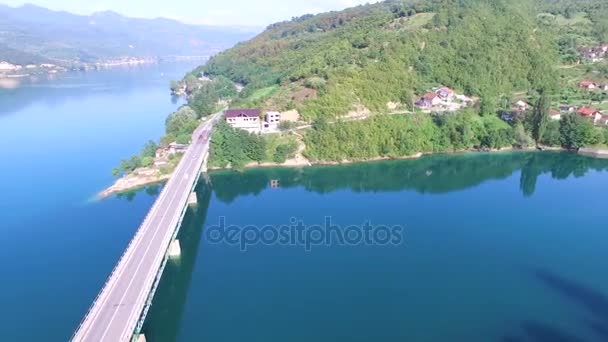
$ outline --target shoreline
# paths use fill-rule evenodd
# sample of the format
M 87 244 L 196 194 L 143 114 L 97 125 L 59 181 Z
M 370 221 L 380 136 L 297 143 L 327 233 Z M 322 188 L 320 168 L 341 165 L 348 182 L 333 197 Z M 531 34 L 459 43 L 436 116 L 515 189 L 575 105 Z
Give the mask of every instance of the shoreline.
M 508 148 L 480 150 L 482 149 L 465 150 L 445 152 L 420 152 L 409 156 L 393 157 L 378 157 L 362 160 L 344 160 L 340 162 L 332 161 L 311 161 L 307 158 L 299 157 L 288 160 L 282 164 L 271 162 L 258 163 L 254 162 L 245 165 L 244 169 L 269 168 L 279 167 L 284 168 L 294 168 L 316 166 L 336 166 L 383 161 L 400 160 L 414 160 L 429 155 L 451 155 L 481 153 L 494 153 L 519 151 L 526 152 L 556 151 L 569 152 L 575 152 L 559 147 L 543 147 L 540 149 L 535 147 L 521 148 L 508 147 Z M 97 198 L 103 199 L 116 194 L 125 193 L 143 188 L 147 186 L 162 183 L 166 181 L 171 177 L 172 173 L 159 176 L 147 176 L 138 178 L 135 176 L 119 178 L 109 187 L 98 193 Z M 232 167 L 210 167 L 208 171 L 232 170 Z M 608 159 L 608 150 L 593 149 L 604 153 Z M 592 157 L 596 157 L 595 155 L 585 154 L 580 151 L 575 153 Z

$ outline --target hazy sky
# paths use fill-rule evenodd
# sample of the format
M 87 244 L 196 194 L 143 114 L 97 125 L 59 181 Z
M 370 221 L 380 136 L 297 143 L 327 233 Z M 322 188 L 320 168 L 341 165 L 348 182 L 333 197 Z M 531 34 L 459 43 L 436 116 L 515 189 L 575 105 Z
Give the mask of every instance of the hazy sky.
M 337 10 L 369 2 L 376 2 L 372 0 L 167 0 L 55 0 L 31 0 L 27 1 L 13 0 L 0 0 L 0 3 L 15 6 L 30 3 L 56 10 L 64 10 L 79 14 L 89 14 L 96 11 L 111 10 L 128 16 L 153 18 L 161 16 L 195 24 L 230 25 L 263 26 L 304 14 Z

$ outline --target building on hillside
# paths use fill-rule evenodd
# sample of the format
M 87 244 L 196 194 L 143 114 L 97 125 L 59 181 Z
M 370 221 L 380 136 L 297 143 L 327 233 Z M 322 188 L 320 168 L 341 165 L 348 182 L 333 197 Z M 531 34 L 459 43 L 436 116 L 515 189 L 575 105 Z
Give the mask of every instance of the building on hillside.
M 558 121 L 561 120 L 561 112 L 557 110 L 553 109 L 551 109 L 549 113 L 549 118 L 552 120 Z
M 281 120 L 281 113 L 272 111 L 266 113 L 264 117 L 263 128 L 266 129 L 277 129 L 279 124 Z
M 174 143 L 170 143 L 167 149 L 169 155 L 170 154 L 171 155 L 185 153 L 187 150 L 189 145 L 187 144 L 180 144 L 176 142 L 172 142 Z
M 451 89 L 448 87 L 442 87 L 438 89 L 437 89 L 435 93 L 439 96 L 440 99 L 445 101 L 449 101 L 453 100 L 455 96 L 455 92 Z
M 261 127 L 260 124 L 260 115 L 261 111 L 258 109 L 231 109 L 224 112 L 226 121 L 231 127 L 236 128 L 242 129 L 250 131 L 259 131 Z
M 575 106 L 569 105 L 560 105 L 559 107 L 559 111 L 563 114 L 572 113 L 576 112 L 577 108 Z
M 604 126 L 608 126 L 608 115 L 601 115 L 601 117 L 597 120 L 595 122 L 596 125 Z
M 526 102 L 522 100 L 518 100 L 515 104 L 515 107 L 520 111 L 525 111 L 529 109 L 530 107 L 530 105 Z
M 583 80 L 585 81 L 581 81 L 579 84 L 580 87 L 586 90 L 593 90 L 597 88 L 597 84 L 595 82 L 587 80 Z
M 584 107 L 581 107 L 576 113 L 584 117 L 589 118 L 596 124 L 602 117 L 602 115 L 600 111 L 596 109 Z
M 415 105 L 421 108 L 430 108 L 438 105 L 441 103 L 441 99 L 438 94 L 434 93 L 427 93 L 415 103 Z

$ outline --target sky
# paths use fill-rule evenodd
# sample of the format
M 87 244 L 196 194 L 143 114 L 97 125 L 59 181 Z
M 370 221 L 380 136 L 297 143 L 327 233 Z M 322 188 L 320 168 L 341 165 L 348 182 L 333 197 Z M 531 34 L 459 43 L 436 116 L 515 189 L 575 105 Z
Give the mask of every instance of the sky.
M 374 1 L 370 0 L 168 0 L 31 0 L 27 1 L 15 0 L 0 0 L 0 3 L 12 6 L 19 6 L 25 3 L 30 3 L 55 10 L 63 10 L 74 13 L 87 15 L 97 11 L 111 10 L 127 16 L 147 18 L 165 17 L 193 24 L 252 26 L 263 27 L 275 22 L 286 20 L 292 17 L 310 13 L 314 14 L 334 10 L 338 10 Z

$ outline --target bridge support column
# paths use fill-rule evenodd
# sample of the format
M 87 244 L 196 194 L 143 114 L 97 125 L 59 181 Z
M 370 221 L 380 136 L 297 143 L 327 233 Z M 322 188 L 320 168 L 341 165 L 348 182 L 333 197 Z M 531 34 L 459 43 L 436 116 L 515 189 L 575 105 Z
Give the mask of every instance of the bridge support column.
M 179 242 L 180 241 L 176 239 L 172 241 L 169 247 L 168 253 L 168 257 L 171 259 L 176 259 L 180 257 L 181 255 L 181 247 Z
M 137 335 L 133 340 L 136 342 L 146 342 L 146 338 L 144 334 L 142 333 L 138 334 Z
M 188 199 L 188 204 L 189 206 L 193 206 L 197 205 L 197 197 L 195 192 L 191 192 Z

